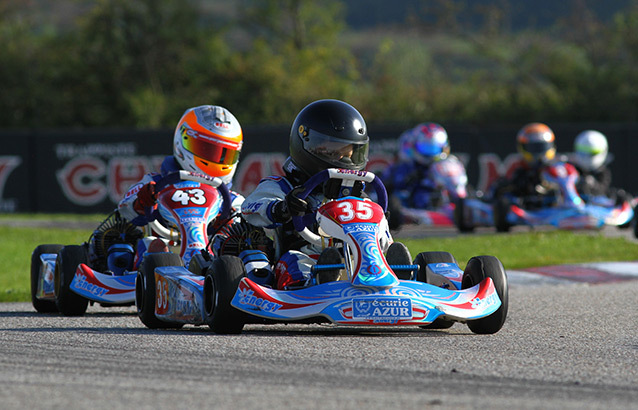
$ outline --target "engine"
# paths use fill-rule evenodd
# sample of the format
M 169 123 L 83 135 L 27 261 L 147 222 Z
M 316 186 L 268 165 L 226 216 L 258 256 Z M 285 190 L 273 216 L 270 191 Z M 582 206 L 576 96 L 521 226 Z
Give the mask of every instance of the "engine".
M 121 216 L 118 211 L 114 211 L 99 225 L 93 233 L 89 241 L 89 253 L 91 256 L 91 265 L 98 271 L 103 272 L 108 269 L 107 262 L 109 251 L 115 244 L 128 244 L 135 250 L 138 240 L 142 239 L 144 235 L 143 231 L 138 227 L 132 224 Z
M 213 236 L 211 247 L 215 255 L 231 255 L 238 256 L 243 250 L 259 250 L 265 253 L 271 261 L 274 256 L 274 248 L 272 239 L 270 239 L 262 228 L 252 226 L 242 219 L 240 222 L 234 222 L 223 227 Z

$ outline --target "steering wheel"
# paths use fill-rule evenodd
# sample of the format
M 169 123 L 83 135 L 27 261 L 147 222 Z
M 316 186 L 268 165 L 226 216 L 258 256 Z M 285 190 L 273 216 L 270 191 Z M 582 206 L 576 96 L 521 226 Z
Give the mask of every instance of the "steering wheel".
M 303 190 L 297 197 L 303 200 L 307 198 L 316 187 L 330 179 L 335 179 L 355 181 L 359 181 L 371 184 L 377 195 L 378 203 L 382 208 L 385 214 L 387 210 L 388 202 L 387 192 L 381 180 L 374 174 L 368 171 L 357 171 L 334 168 L 330 168 L 317 173 L 302 184 Z M 303 220 L 303 216 L 294 215 L 292 219 L 295 230 L 299 232 L 300 236 L 309 242 L 316 245 L 321 246 L 322 238 L 308 229 Z
M 158 193 L 168 186 L 183 181 L 193 181 L 208 185 L 217 189 L 220 193 L 223 199 L 220 212 L 219 218 L 228 219 L 232 211 L 232 200 L 230 191 L 225 183 L 219 178 L 183 170 L 168 174 L 162 177 L 156 184 L 156 192 Z M 171 230 L 165 227 L 157 218 L 158 215 L 154 215 L 152 208 L 146 208 L 145 213 L 150 226 L 153 230 L 162 236 L 177 241 L 179 238 L 179 234 L 176 234 Z

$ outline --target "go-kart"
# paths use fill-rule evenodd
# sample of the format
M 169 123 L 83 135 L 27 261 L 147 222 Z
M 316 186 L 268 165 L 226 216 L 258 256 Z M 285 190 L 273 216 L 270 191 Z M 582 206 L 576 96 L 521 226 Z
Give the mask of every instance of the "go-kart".
M 295 228 L 304 239 L 315 244 L 321 244 L 328 237 L 338 244 L 345 263 L 314 265 L 310 286 L 288 290 L 277 290 L 250 279 L 240 258 L 229 254 L 213 256 L 202 271 L 203 279 L 204 321 L 215 333 L 240 333 L 246 323 L 316 323 L 329 322 L 340 325 L 364 325 L 385 327 L 409 325 L 431 328 L 447 328 L 455 322 L 466 323 L 472 332 L 483 334 L 499 332 L 505 321 L 508 309 L 508 283 L 505 271 L 499 260 L 492 256 L 479 256 L 471 258 L 464 271 L 460 269 L 454 257 L 448 252 L 422 252 L 412 261 L 406 246 L 398 242 L 392 243 L 384 256 L 380 244 L 381 226 L 386 224 L 387 193 L 380 179 L 370 172 L 335 169 L 328 169 L 317 174 L 307 181 L 298 197 L 306 198 L 312 190 L 329 179 L 342 179 L 341 191 L 345 196 L 325 203 L 317 210 L 316 217 L 321 236 L 309 231 L 302 216 L 293 217 Z M 190 275 L 184 267 L 155 267 L 156 282 L 166 281 L 169 286 L 168 292 L 146 295 L 155 298 L 156 306 L 183 306 L 183 301 L 174 299 L 174 277 Z M 371 184 L 376 191 L 379 204 L 360 197 L 349 196 L 355 180 Z M 346 279 L 323 283 L 316 279 L 321 270 L 345 270 Z M 201 276 L 193 275 L 191 280 L 201 280 Z
M 428 206 L 423 208 L 413 207 L 412 202 L 412 192 L 398 190 L 389 197 L 389 215 L 388 222 L 391 229 L 398 230 L 403 225 L 413 224 L 437 227 L 456 227 L 462 232 L 472 232 L 476 226 L 491 226 L 491 209 L 487 210 L 483 202 L 474 195 L 470 195 L 467 173 L 461 161 L 454 156 L 450 156 L 442 160 L 434 162 L 429 169 L 429 178 L 427 183 L 433 185 Z
M 508 232 L 512 226 L 520 225 L 535 226 L 550 225 L 562 229 L 598 229 L 606 225 L 622 227 L 628 225 L 633 218 L 634 214 L 633 208 L 629 201 L 623 201 L 619 205 L 614 201 L 593 198 L 586 201 L 577 192 L 576 185 L 579 175 L 577 171 L 571 164 L 564 162 L 557 162 L 546 167 L 541 174 L 543 178 L 548 184 L 558 187 L 558 198 L 550 198 L 550 203 L 535 207 L 526 206 L 525 198 L 518 198 L 509 194 L 499 195 L 494 198 L 493 209 L 493 216 L 495 228 L 499 232 Z
M 133 269 L 136 257 L 145 259 L 148 252 L 153 250 L 153 246 L 148 247 L 156 237 L 146 236 L 143 230 L 121 217 L 118 211 L 114 211 L 94 231 L 87 242 L 80 245 L 67 245 L 49 244 L 37 246 L 32 255 L 31 268 L 31 292 L 33 305 L 38 312 L 59 312 L 67 316 L 80 316 L 85 313 L 89 303 L 98 303 L 104 306 L 134 305 L 135 297 L 135 286 L 138 272 Z M 168 239 L 162 243 L 180 249 L 178 254 L 162 252 L 160 258 L 169 259 L 172 264 L 188 265 L 193 255 L 206 246 L 207 226 L 221 212 L 219 221 L 230 216 L 230 194 L 227 187 L 219 179 L 185 171 L 170 174 L 158 182 L 158 207 L 156 211 L 148 210 L 149 224 L 148 232 Z

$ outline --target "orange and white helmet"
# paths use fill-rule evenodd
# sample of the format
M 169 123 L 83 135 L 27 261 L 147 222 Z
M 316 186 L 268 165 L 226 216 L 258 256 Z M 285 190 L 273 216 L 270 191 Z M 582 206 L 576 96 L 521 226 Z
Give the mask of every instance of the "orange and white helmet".
M 553 159 L 556 155 L 555 140 L 555 136 L 552 130 L 546 125 L 542 123 L 531 123 L 524 126 L 517 134 L 517 149 L 527 163 L 531 164 L 537 162 L 547 162 Z
M 204 105 L 188 109 L 183 115 L 177 125 L 174 136 L 173 149 L 174 157 L 184 170 L 203 173 L 212 177 L 219 177 L 226 183 L 230 183 L 235 173 L 243 142 L 243 136 L 240 124 L 230 111 L 220 106 Z

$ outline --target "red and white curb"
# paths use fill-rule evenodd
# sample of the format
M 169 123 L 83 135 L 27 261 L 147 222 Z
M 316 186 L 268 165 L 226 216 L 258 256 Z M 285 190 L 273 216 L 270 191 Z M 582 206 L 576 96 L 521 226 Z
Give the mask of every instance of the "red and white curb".
M 596 284 L 601 283 L 612 283 L 633 280 L 638 280 L 638 261 L 633 262 L 604 262 L 579 264 L 559 265 L 533 268 L 529 268 L 522 270 L 507 270 L 508 280 L 510 284 L 519 285 L 536 285 L 582 283 Z

